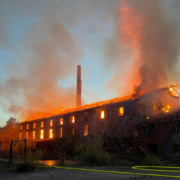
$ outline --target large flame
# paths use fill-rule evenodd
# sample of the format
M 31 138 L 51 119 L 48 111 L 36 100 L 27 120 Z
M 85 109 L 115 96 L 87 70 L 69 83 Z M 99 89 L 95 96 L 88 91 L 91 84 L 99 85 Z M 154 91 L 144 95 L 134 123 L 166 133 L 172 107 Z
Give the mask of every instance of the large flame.
M 111 104 L 128 100 L 134 100 L 135 98 L 133 95 L 129 95 L 131 96 L 119 97 L 112 99 L 109 100 L 96 102 L 91 104 L 87 104 L 83 106 L 75 108 L 67 109 L 62 109 L 57 112 L 51 113 L 46 113 L 40 112 L 36 114 L 32 114 L 30 117 L 26 119 L 26 121 L 31 120 L 53 116 L 60 115 L 60 114 L 64 114 L 77 111 L 83 110 L 95 107 L 98 107 L 106 105 Z M 178 87 L 179 86 L 175 84 L 175 85 L 168 86 L 159 88 L 154 91 L 147 92 L 139 94 L 139 96 L 143 96 L 145 94 L 149 94 L 161 90 L 165 89 L 169 89 L 170 91 L 171 92 L 174 87 Z M 167 104 L 167 106 L 165 110 L 168 112 L 170 109 L 170 105 Z M 75 121 L 74 119 L 70 119 L 72 120 L 72 123 L 76 122 Z M 71 117 L 74 118 L 74 117 L 75 116 Z M 121 111 L 123 111 L 122 109 Z

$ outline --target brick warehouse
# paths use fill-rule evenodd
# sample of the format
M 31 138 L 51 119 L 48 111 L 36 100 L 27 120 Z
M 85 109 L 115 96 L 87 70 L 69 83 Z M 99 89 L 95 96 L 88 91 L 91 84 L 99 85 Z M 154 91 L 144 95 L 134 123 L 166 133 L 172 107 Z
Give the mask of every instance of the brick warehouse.
M 172 85 L 147 93 L 139 95 L 135 95 L 123 98 L 117 98 L 110 100 L 87 105 L 64 111 L 59 115 L 23 122 L 19 124 L 20 132 L 20 139 L 30 139 L 38 144 L 39 142 L 44 143 L 48 140 L 52 140 L 59 138 L 67 139 L 71 137 L 77 138 L 76 137 L 92 135 L 99 130 L 109 138 L 133 136 L 134 142 L 134 147 L 142 146 L 145 150 L 154 152 L 165 157 L 172 156 L 180 150 L 180 142 L 179 138 L 180 128 L 180 115 L 179 108 L 180 110 L 179 93 L 176 91 L 177 85 Z

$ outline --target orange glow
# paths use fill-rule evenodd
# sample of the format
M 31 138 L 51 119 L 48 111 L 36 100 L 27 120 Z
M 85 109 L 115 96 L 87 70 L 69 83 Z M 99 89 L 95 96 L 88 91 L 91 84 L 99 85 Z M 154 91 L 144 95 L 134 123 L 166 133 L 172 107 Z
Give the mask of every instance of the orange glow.
M 72 136 L 74 136 L 74 128 L 72 128 Z
M 20 130 L 24 129 L 23 128 L 22 124 L 20 127 Z
M 124 108 L 122 107 L 120 107 L 119 110 L 119 116 L 123 116 L 124 112 Z
M 22 140 L 22 132 L 20 132 L 20 140 Z
M 26 139 L 28 139 L 28 131 L 26 131 Z
M 50 126 L 53 126 L 53 120 L 50 120 Z
M 33 131 L 33 139 L 35 139 L 35 131 Z
M 26 128 L 29 129 L 29 124 L 28 125 L 27 123 Z
M 40 130 L 40 139 L 43 139 L 44 137 L 44 130 Z
M 40 112 L 33 114 L 32 112 L 31 116 L 28 117 L 30 118 L 26 118 L 26 121 L 30 120 L 34 120 L 38 118 L 43 118 L 55 115 L 59 114 L 58 115 L 69 113 L 70 113 L 91 108 L 100 106 L 109 104 L 113 104 L 119 102 L 125 101 L 128 100 L 132 100 L 134 99 L 132 95 L 128 95 L 130 96 L 120 97 L 119 97 L 105 101 L 101 101 L 90 104 L 87 104 L 83 106 L 75 108 L 67 109 L 63 109 L 56 112 L 58 113 L 51 112 L 53 113 Z M 161 88 L 154 90 L 156 91 L 164 89 L 169 89 L 173 87 L 179 87 L 176 85 L 172 85 L 168 86 L 162 87 Z M 152 91 L 148 91 L 146 92 L 142 92 L 137 95 L 142 96 L 146 93 L 152 92 L 154 91 Z M 44 127 L 44 124 L 42 120 L 41 123 L 41 127 Z M 75 116 L 74 118 L 74 123 L 75 121 Z M 71 117 L 71 121 L 72 123 L 72 119 Z
M 88 134 L 88 125 L 85 125 L 85 129 L 84 136 L 87 136 Z
M 64 137 L 63 136 L 63 128 L 61 126 L 60 131 L 60 138 Z
M 59 124 L 63 125 L 63 118 L 60 118 L 60 120 Z
M 104 119 L 105 117 L 104 111 L 101 111 L 101 119 Z
M 49 132 L 49 138 L 53 138 L 53 129 L 50 129 Z
M 156 105 L 154 101 L 153 105 L 154 103 L 154 109 L 156 109 Z
M 71 116 L 71 123 L 75 123 L 75 116 Z
M 44 127 L 44 123 L 45 122 L 41 121 L 41 127 Z
M 36 127 L 36 123 L 33 123 L 33 129 L 37 128 Z
M 167 104 L 167 109 L 170 109 L 171 108 L 169 104 Z

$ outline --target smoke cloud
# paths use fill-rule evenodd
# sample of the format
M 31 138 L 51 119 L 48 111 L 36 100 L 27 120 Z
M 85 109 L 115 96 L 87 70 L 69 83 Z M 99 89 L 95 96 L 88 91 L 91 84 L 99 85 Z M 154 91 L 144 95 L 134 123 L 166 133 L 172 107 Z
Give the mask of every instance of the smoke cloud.
M 179 83 L 178 74 L 176 67 L 179 61 L 179 50 L 180 46 L 179 42 L 179 12 L 180 2 L 177 0 L 171 1 L 163 1 L 149 0 L 145 1 L 141 0 L 136 0 L 134 1 L 120 1 L 122 2 L 116 16 L 116 32 L 119 37 L 119 44 L 115 40 L 113 44 L 117 44 L 116 49 L 119 48 L 119 52 L 114 54 L 114 50 L 111 53 L 106 51 L 107 47 L 111 41 L 107 45 L 105 51 L 106 56 L 108 52 L 108 57 L 118 61 L 117 70 L 114 76 L 110 80 L 107 85 L 109 87 L 117 88 L 117 92 L 119 96 L 133 93 L 134 89 L 137 93 L 147 91 L 174 83 Z

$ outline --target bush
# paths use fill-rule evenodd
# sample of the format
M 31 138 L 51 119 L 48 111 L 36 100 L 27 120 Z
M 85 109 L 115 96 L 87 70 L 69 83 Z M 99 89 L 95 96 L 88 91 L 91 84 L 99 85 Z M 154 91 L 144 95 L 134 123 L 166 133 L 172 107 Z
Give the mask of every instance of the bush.
M 35 170 L 35 166 L 29 163 L 20 163 L 22 164 L 18 164 L 16 170 L 18 172 L 34 172 Z
M 143 159 L 142 164 L 144 166 L 161 166 L 165 165 L 165 163 L 163 159 L 160 157 L 155 156 L 157 155 L 150 154 L 146 154 L 146 157 Z

